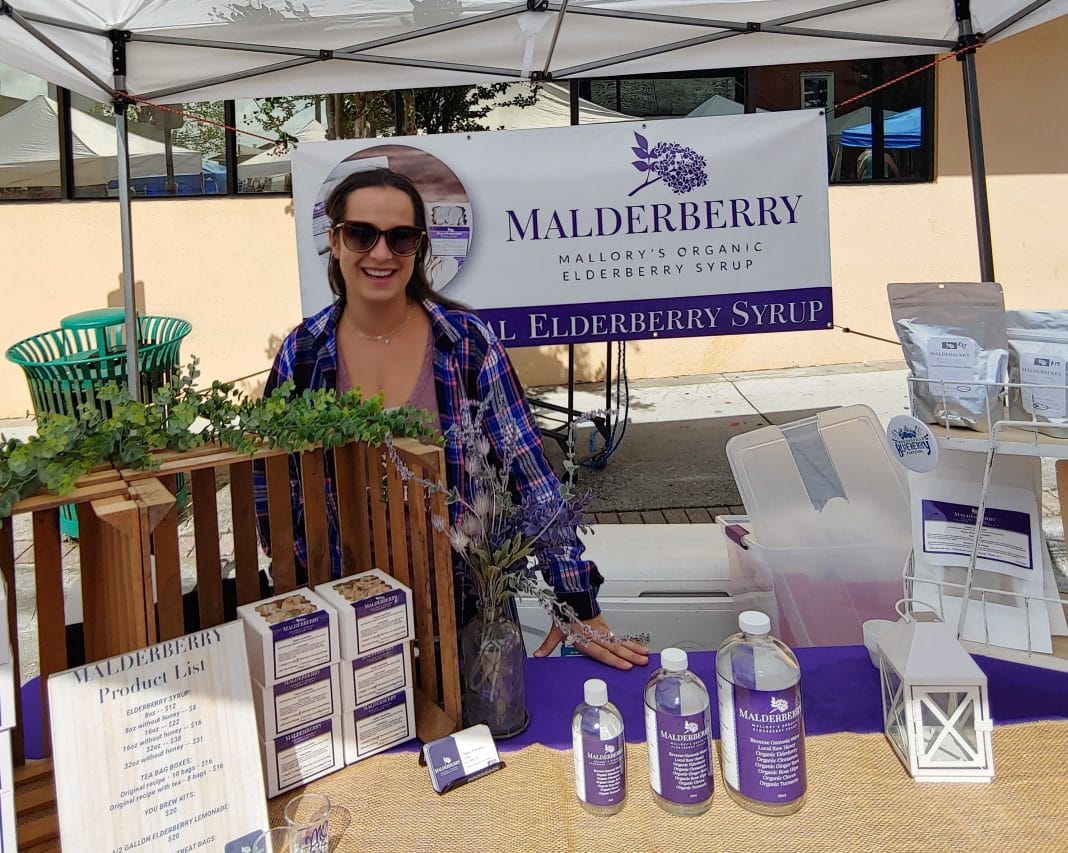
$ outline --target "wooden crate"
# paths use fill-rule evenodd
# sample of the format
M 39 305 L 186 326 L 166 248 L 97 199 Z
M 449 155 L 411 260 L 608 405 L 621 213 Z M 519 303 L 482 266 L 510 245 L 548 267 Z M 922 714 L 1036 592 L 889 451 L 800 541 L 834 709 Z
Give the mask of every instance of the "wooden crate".
M 179 545 L 179 508 L 174 497 L 177 474 L 186 476 L 194 531 L 198 627 L 210 627 L 226 620 L 216 484 L 225 481 L 230 489 L 236 605 L 260 599 L 257 528 L 253 492 L 253 457 L 212 446 L 191 453 L 162 455 L 157 471 L 103 470 L 80 482 L 75 493 L 61 499 L 42 494 L 18 503 L 15 514 L 32 513 L 45 745 L 48 754 L 47 676 L 67 668 L 58 506 L 72 501 L 78 508 L 86 661 L 98 660 L 186 634 Z M 454 731 L 462 720 L 451 552 L 446 536 L 433 528 L 432 517 L 448 518 L 444 496 L 415 482 L 404 483 L 393 465 L 386 464 L 383 449 L 354 442 L 325 453 L 318 448 L 297 455 L 302 486 L 310 586 L 330 579 L 325 472 L 333 456 L 344 575 L 378 567 L 412 588 L 417 646 L 415 699 L 417 732 L 426 741 Z M 290 494 L 290 454 L 264 450 L 254 457 L 266 470 L 275 593 L 297 588 Z M 33 762 L 17 772 L 20 846 L 56 837 L 50 762 Z M 406 439 L 395 441 L 402 461 L 425 481 L 444 482 L 444 451 Z M 0 566 L 8 582 L 13 648 L 16 653 L 14 550 L 10 522 L 0 529 Z M 24 763 L 21 731 L 16 732 L 17 764 Z

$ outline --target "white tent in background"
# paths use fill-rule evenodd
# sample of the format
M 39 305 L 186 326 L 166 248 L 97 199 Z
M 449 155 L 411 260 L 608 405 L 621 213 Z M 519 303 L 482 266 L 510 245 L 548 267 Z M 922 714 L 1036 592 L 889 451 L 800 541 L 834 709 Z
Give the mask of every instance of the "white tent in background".
M 238 174 L 240 179 L 274 177 L 288 175 L 291 169 L 291 151 L 278 149 L 272 147 L 239 163 Z M 313 141 L 324 141 L 327 137 L 325 125 L 315 119 L 311 119 L 299 129 L 291 134 L 298 142 Z
M 718 94 L 714 94 L 687 114 L 690 116 L 716 116 L 740 114 L 744 113 L 744 104 L 740 103 Z
M 52 187 L 60 185 L 58 117 L 57 103 L 43 95 L 37 96 L 0 117 L 0 187 Z M 71 131 L 76 180 L 81 185 L 103 185 L 117 177 L 117 141 L 113 125 L 78 110 L 71 110 Z M 167 173 L 163 143 L 132 134 L 129 138 L 131 178 L 161 176 Z M 174 175 L 200 174 L 202 169 L 201 153 L 173 145 Z
M 518 96 L 530 96 L 530 83 L 514 83 L 492 100 L 494 105 L 486 116 L 479 119 L 479 123 L 490 129 L 502 128 L 507 130 L 567 126 L 571 124 L 570 100 L 569 89 L 565 85 L 550 83 L 542 84 L 538 89 L 536 102 L 528 106 L 520 106 L 506 103 Z M 606 108 L 587 100 L 579 99 L 579 124 L 585 124 L 634 120 L 634 117 Z

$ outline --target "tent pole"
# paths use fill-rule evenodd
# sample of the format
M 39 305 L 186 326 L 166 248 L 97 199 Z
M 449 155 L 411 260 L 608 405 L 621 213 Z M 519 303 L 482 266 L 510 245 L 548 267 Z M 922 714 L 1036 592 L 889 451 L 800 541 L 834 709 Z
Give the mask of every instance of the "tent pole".
M 981 124 L 977 76 L 974 46 L 977 42 L 970 15 L 970 0 L 955 0 L 956 13 L 960 32 L 958 47 L 972 47 L 956 56 L 962 65 L 966 119 L 968 134 L 981 281 L 988 282 L 995 281 L 985 163 Z
M 126 83 L 126 44 L 130 34 L 112 30 L 109 34 L 113 45 L 112 55 L 114 72 L 115 97 L 113 102 L 117 145 L 117 172 L 120 224 L 125 322 L 124 336 L 126 344 L 128 387 L 132 400 L 140 400 L 140 374 L 138 350 L 138 307 L 136 301 L 132 241 L 132 228 L 127 114 L 128 102 L 124 95 Z

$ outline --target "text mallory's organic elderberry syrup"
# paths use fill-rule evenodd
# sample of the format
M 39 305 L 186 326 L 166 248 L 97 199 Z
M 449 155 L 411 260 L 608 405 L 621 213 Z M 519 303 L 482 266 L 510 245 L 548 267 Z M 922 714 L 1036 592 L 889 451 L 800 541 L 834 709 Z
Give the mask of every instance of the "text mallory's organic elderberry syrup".
M 710 808 L 713 797 L 712 740 L 709 693 L 702 680 L 689 670 L 686 651 L 669 647 L 661 652 L 661 666 L 646 684 L 644 696 L 647 744 L 651 786 L 656 803 L 672 814 L 690 816 L 702 814 Z
M 626 759 L 623 720 L 618 708 L 608 701 L 607 686 L 602 679 L 590 679 L 584 682 L 584 702 L 578 705 L 572 718 L 572 733 L 576 794 L 581 805 L 588 813 L 603 816 L 616 814 L 624 807 L 626 795 Z
M 746 809 L 765 815 L 786 815 L 798 811 L 803 805 L 807 790 L 800 675 L 797 659 L 788 647 L 770 634 L 770 619 L 759 611 L 744 611 L 739 617 L 740 632 L 727 638 L 720 647 L 716 657 L 721 764 L 724 783 L 729 795 Z

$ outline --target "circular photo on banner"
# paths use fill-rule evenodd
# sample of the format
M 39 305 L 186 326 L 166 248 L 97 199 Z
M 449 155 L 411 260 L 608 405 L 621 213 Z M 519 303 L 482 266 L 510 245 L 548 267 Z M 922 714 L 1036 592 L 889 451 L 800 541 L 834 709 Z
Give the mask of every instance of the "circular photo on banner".
M 427 274 L 435 290 L 442 291 L 449 285 L 465 262 L 470 248 L 473 222 L 471 205 L 465 189 L 453 171 L 437 157 L 422 150 L 408 145 L 384 144 L 363 149 L 351 155 L 334 167 L 324 181 L 317 195 L 312 224 L 313 239 L 325 272 L 330 250 L 328 238 L 329 220 L 325 210 L 325 202 L 333 188 L 343 179 L 354 172 L 378 168 L 388 168 L 409 178 L 415 185 L 424 200 L 428 233 L 431 245 L 427 260 Z

